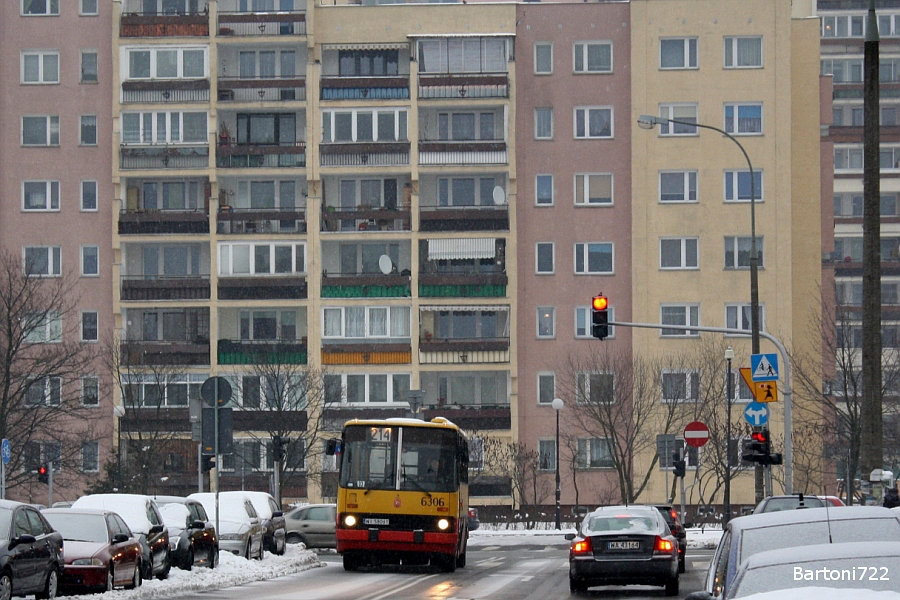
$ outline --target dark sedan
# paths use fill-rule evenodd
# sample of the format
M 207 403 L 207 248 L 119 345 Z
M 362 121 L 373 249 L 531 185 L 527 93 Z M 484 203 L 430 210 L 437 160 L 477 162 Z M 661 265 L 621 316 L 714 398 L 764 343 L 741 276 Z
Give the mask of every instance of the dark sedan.
M 35 594 L 36 598 L 53 598 L 58 594 L 60 573 L 63 562 L 63 538 L 33 506 L 6 500 L 0 500 L 0 537 L 3 541 L 0 545 L 0 598 L 5 598 Z
M 569 558 L 570 589 L 573 593 L 586 591 L 589 587 L 605 585 L 657 585 L 665 587 L 666 595 L 678 595 L 679 585 L 677 539 L 672 535 L 661 514 L 655 507 L 631 506 L 600 507 L 585 517 L 578 534 L 568 534 L 566 538 L 572 540 Z
M 171 551 L 170 558 L 173 565 L 184 570 L 190 570 L 195 566 L 213 568 L 217 567 L 219 546 L 215 528 L 202 505 L 199 501 L 177 496 L 156 496 L 155 500 L 168 530 Z
M 94 591 L 111 591 L 116 587 L 136 588 L 141 585 L 142 580 L 140 571 L 141 545 L 121 518 L 114 512 L 105 510 L 57 508 L 45 509 L 42 513 L 49 522 L 63 537 L 65 545 L 65 563 L 63 569 L 61 588 L 69 592 Z
M 673 536 L 675 536 L 678 542 L 679 562 L 679 573 L 684 573 L 686 570 L 686 531 L 681 521 L 677 510 L 671 505 L 655 505 L 663 516 Z
M 797 493 L 797 494 L 777 496 L 770 496 L 763 499 L 754 510 L 752 514 L 768 513 L 807 508 L 820 508 L 825 506 L 823 500 L 816 496 Z

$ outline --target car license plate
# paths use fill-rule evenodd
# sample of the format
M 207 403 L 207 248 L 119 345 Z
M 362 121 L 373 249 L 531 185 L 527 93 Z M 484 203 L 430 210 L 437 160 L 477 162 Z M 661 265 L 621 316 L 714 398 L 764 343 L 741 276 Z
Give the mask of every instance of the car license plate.
M 635 550 L 640 549 L 641 545 L 640 541 L 612 541 L 608 543 L 608 550 Z
M 389 519 L 371 518 L 363 518 L 363 525 L 382 525 L 384 526 L 389 525 Z

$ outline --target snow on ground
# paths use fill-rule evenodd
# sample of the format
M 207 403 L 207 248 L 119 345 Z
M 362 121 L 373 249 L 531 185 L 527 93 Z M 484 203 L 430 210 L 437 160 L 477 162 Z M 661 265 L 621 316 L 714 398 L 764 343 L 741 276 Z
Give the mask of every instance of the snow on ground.
M 220 563 L 216 569 L 196 568 L 189 572 L 175 568 L 171 569 L 169 577 L 165 580 L 146 580 L 138 590 L 120 590 L 78 597 L 93 600 L 140 600 L 176 596 L 183 593 L 237 586 L 256 581 L 270 579 L 299 572 L 322 565 L 314 552 L 303 549 L 302 544 L 288 544 L 284 556 L 276 556 L 266 551 L 263 561 L 249 560 L 224 551 L 220 552 Z
M 722 530 L 719 528 L 687 528 L 686 533 L 687 547 L 697 549 L 715 549 L 722 535 Z
M 875 591 L 863 589 L 845 589 L 814 587 L 804 587 L 789 590 L 789 599 L 794 600 L 846 600 L 852 598 L 852 600 L 900 600 L 900 593 L 893 591 Z M 741 600 L 784 600 L 787 590 L 780 590 L 746 596 Z

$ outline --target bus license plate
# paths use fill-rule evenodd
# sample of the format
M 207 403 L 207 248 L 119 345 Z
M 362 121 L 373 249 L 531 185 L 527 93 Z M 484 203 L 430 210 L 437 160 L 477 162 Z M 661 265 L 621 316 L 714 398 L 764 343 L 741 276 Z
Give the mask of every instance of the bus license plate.
M 640 549 L 641 545 L 639 541 L 612 541 L 608 543 L 608 550 L 633 550 Z
M 363 518 L 363 525 L 380 525 L 384 526 L 389 525 L 389 519 L 371 518 Z

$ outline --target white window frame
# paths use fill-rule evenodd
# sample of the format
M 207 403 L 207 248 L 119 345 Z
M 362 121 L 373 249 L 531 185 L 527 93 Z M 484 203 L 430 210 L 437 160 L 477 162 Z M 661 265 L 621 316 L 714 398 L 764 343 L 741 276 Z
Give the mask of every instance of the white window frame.
M 661 170 L 659 173 L 659 195 L 658 200 L 660 204 L 696 203 L 699 202 L 699 191 L 698 179 L 699 175 L 697 170 Z M 663 198 L 663 177 L 667 175 L 680 175 L 682 180 L 683 190 L 682 199 L 678 199 L 672 200 Z
M 99 188 L 97 180 L 82 180 L 80 183 L 80 204 L 82 212 L 99 212 Z M 85 184 L 93 184 L 94 192 L 94 204 L 92 209 L 85 206 Z
M 697 122 L 699 113 L 699 107 L 698 103 L 663 103 L 659 104 L 659 116 L 663 119 L 671 119 L 690 122 Z M 659 126 L 659 137 L 684 137 L 699 136 L 699 128 L 681 124 L 673 124 L 663 121 Z
M 341 339 L 372 339 L 409 338 L 411 334 L 411 325 L 412 310 L 410 306 L 389 306 L 380 305 L 376 306 L 355 307 L 333 306 L 322 306 L 321 315 L 322 338 L 334 340 Z M 360 337 L 356 336 L 350 337 L 346 335 L 347 327 L 346 309 L 350 308 L 364 308 L 365 312 L 364 327 L 364 335 Z M 374 310 L 387 310 L 386 327 L 387 335 L 373 335 L 369 332 L 372 321 L 370 315 Z M 341 335 L 326 335 L 325 316 L 326 311 L 340 311 Z M 406 327 L 407 332 L 404 336 L 399 332 L 392 332 L 393 319 L 392 314 L 394 310 L 403 310 L 407 310 L 409 318 Z
M 82 406 L 91 407 L 100 406 L 100 377 L 93 375 L 87 375 L 80 378 L 81 389 L 81 393 L 80 397 Z M 88 381 L 92 382 L 91 384 L 96 392 L 96 396 L 95 401 L 89 403 L 84 401 L 87 397 Z
M 589 306 L 576 306 L 574 310 L 574 338 L 587 340 L 594 339 L 592 333 L 592 308 Z M 614 306 L 609 305 L 607 309 L 608 317 L 608 321 L 615 321 L 615 311 Z M 608 325 L 608 334 L 606 339 L 615 339 L 615 326 Z M 579 333 L 579 330 L 583 324 L 584 333 Z
M 341 398 L 340 403 L 329 402 L 327 407 L 346 406 L 389 406 L 393 407 L 402 406 L 408 406 L 408 400 L 402 398 L 396 401 L 394 399 L 397 394 L 394 389 L 394 376 L 406 376 L 408 379 L 408 385 L 411 385 L 411 374 L 406 372 L 375 372 L 371 373 L 351 372 L 345 372 L 343 373 L 331 373 L 330 376 L 336 377 L 340 377 L 341 387 Z M 361 376 L 365 377 L 365 389 L 364 400 L 361 402 L 349 402 L 347 392 L 347 382 L 348 376 Z M 382 376 L 386 377 L 386 402 L 370 401 L 371 386 L 370 376 Z
M 59 212 L 60 208 L 60 182 L 57 180 L 27 180 L 22 182 L 22 210 L 25 212 Z M 26 187 L 30 184 L 43 184 L 45 197 L 45 206 L 40 208 L 29 208 L 26 203 Z
M 541 406 L 549 406 L 557 396 L 556 391 L 556 374 L 552 371 L 538 371 L 536 374 L 536 378 L 537 404 Z M 550 402 L 541 402 L 541 390 L 542 388 L 541 379 L 548 377 L 552 378 L 552 388 L 553 386 Z
M 659 243 L 659 268 L 662 270 L 699 270 L 699 237 L 661 237 Z M 668 266 L 664 265 L 664 258 L 663 245 L 667 242 L 679 242 L 679 264 L 675 266 Z M 690 255 L 691 246 L 693 246 L 693 261 L 690 260 Z
M 536 242 L 535 247 L 535 275 L 551 275 L 555 274 L 555 242 Z M 551 257 L 551 269 L 548 271 L 544 271 L 540 270 L 540 248 L 549 246 Z
M 699 58 L 698 37 L 665 37 L 660 39 L 659 52 L 659 66 L 660 70 L 679 70 L 698 69 Z M 682 66 L 667 67 L 663 65 L 663 41 L 678 41 L 682 42 L 682 56 L 683 62 Z M 691 64 L 691 45 L 693 45 L 693 50 L 694 64 Z
M 614 462 L 612 449 L 608 438 L 578 438 L 576 442 L 576 468 L 580 470 L 591 470 L 610 469 L 614 468 Z M 599 444 L 605 444 L 607 448 L 607 454 L 610 458 L 610 464 L 606 465 L 593 465 L 591 459 L 593 447 Z M 582 442 L 584 442 L 584 448 L 582 448 Z
M 83 84 L 95 84 L 99 83 L 99 52 L 95 49 L 82 49 L 80 52 L 80 60 L 79 64 L 80 72 L 80 77 L 79 82 Z M 85 57 L 93 54 L 95 63 L 96 75 L 96 79 L 85 79 Z
M 408 137 L 408 111 L 407 107 L 397 108 L 371 108 L 351 108 L 322 110 L 322 143 L 364 143 L 406 141 Z M 335 115 L 351 113 L 351 140 L 335 140 Z M 383 140 L 378 137 L 378 117 L 379 113 L 394 113 L 394 135 L 392 139 Z M 359 140 L 358 131 L 358 113 L 372 113 L 372 139 Z M 401 119 L 406 127 L 401 131 Z M 330 133 L 330 139 L 325 136 Z
M 660 323 L 683 326 L 700 326 L 700 305 L 697 303 L 667 303 L 660 306 Z M 667 330 L 664 328 L 660 330 L 660 337 L 671 337 L 675 338 L 684 337 L 699 337 L 700 332 L 696 330 Z M 682 322 L 674 323 L 665 323 L 665 310 L 680 309 L 683 317 Z
M 45 11 L 40 13 L 26 13 L 26 5 L 30 5 L 34 1 L 41 1 L 39 0 L 21 0 L 20 5 L 20 12 L 21 16 L 57 16 L 60 14 L 59 9 L 60 0 L 44 0 Z
M 835 158 L 834 162 L 835 166 L 834 169 L 836 173 L 850 171 L 861 172 L 863 168 L 863 147 L 858 145 L 840 146 L 835 145 L 834 152 Z
M 613 45 L 612 41 L 604 40 L 593 40 L 589 41 L 575 41 L 573 45 L 573 74 L 591 74 L 612 73 L 614 64 Z M 609 48 L 609 63 L 608 68 L 603 68 L 591 70 L 588 65 L 589 49 L 592 47 L 605 47 Z M 581 69 L 578 68 L 579 58 L 579 53 L 581 60 Z
M 121 81 L 172 80 L 181 79 L 196 80 L 209 79 L 210 69 L 209 46 L 168 46 L 144 47 L 135 47 L 131 46 L 122 48 L 121 53 Z M 202 52 L 203 58 L 203 73 L 196 76 L 185 76 L 184 71 L 184 52 Z M 131 54 L 148 52 L 150 60 L 150 77 L 142 77 L 134 76 L 131 71 Z M 176 52 L 176 73 L 174 77 L 167 76 L 163 77 L 158 74 L 158 54 L 164 52 L 172 52 Z
M 23 50 L 20 55 L 20 83 L 23 85 L 58 85 L 60 82 L 60 54 L 58 50 Z M 26 80 L 26 59 L 36 57 L 39 63 L 37 80 L 33 81 Z M 55 57 L 56 61 L 55 74 L 55 78 L 48 78 L 47 57 Z
M 99 4 L 100 0 L 80 0 L 79 15 L 84 16 L 95 16 L 99 14 Z M 93 3 L 94 8 L 92 12 L 89 7 L 86 10 L 86 5 L 89 1 Z
M 191 145 L 208 144 L 209 126 L 209 115 L 207 111 L 198 110 L 172 111 L 123 111 L 120 116 L 120 139 L 121 145 L 138 145 L 143 146 L 180 144 Z M 204 114 L 205 118 L 206 131 L 195 139 L 185 139 L 184 117 L 188 114 Z M 136 114 L 138 119 L 137 140 L 125 138 L 127 134 L 130 138 L 133 132 L 125 126 L 126 118 Z M 160 127 L 160 117 L 165 122 L 165 133 L 161 136 Z M 178 136 L 173 135 L 172 123 L 177 123 Z M 149 115 L 149 132 L 147 128 L 147 115 Z
M 98 473 L 100 469 L 99 448 L 99 441 L 87 441 L 81 443 L 81 471 L 85 473 Z M 88 448 L 93 448 L 93 463 L 89 463 Z
M 91 310 L 81 311 L 80 326 L 80 341 L 85 342 L 94 343 L 99 342 L 99 311 Z M 85 325 L 85 318 L 89 315 L 93 315 L 95 322 L 95 337 L 86 337 L 84 323 Z
M 592 402 L 591 398 L 592 394 L 591 389 L 591 378 L 595 376 L 599 376 L 605 379 L 611 378 L 610 384 L 612 388 L 611 395 L 611 400 L 614 404 L 616 400 L 616 377 L 614 372 L 604 371 L 579 371 L 575 373 L 575 402 L 580 405 L 585 405 Z M 609 402 L 604 402 L 604 406 L 610 404 Z
M 98 129 L 99 121 L 97 115 L 80 115 L 79 120 L 79 146 L 97 146 L 99 134 Z M 86 127 L 90 127 L 90 119 L 93 119 L 93 125 L 94 129 L 93 136 L 94 137 L 93 141 L 86 141 Z
M 41 315 L 31 314 L 26 314 L 23 325 L 26 329 L 23 336 L 24 343 L 58 343 L 62 341 L 62 319 L 60 313 L 51 311 Z M 40 322 L 29 323 L 30 320 L 40 318 Z
M 61 277 L 61 246 L 48 246 L 38 245 L 36 246 L 27 246 L 23 247 L 23 262 L 24 272 L 31 277 Z M 48 273 L 28 273 L 27 253 L 29 249 L 34 250 L 44 250 L 47 254 L 47 259 Z
M 573 272 L 577 275 L 610 275 L 615 273 L 615 244 L 611 242 L 579 242 L 574 245 L 574 253 L 575 255 Z M 611 267 L 609 271 L 589 271 L 589 249 L 590 245 L 598 245 L 596 244 L 609 246 L 611 259 Z M 577 267 L 579 259 L 579 254 L 581 254 L 581 259 L 585 269 L 578 272 Z
M 534 139 L 539 140 L 552 140 L 554 135 L 554 112 L 552 107 L 536 107 L 534 110 Z M 549 115 L 549 134 L 542 135 L 541 124 L 541 115 Z
M 763 36 L 759 35 L 755 36 L 724 36 L 724 68 L 729 69 L 754 69 L 763 68 L 764 62 L 764 57 Z M 742 65 L 738 63 L 740 57 L 739 46 L 742 42 L 746 42 L 750 40 L 758 40 L 759 44 L 759 64 L 752 64 Z
M 576 173 L 574 176 L 574 204 L 578 207 L 585 207 L 610 206 L 614 205 L 614 177 L 613 173 L 607 172 L 594 172 L 592 173 Z M 610 195 L 609 199 L 602 198 L 598 201 L 592 201 L 590 197 L 590 186 L 591 178 L 607 178 Z M 579 189 L 582 192 L 579 199 Z
M 556 336 L 556 313 L 555 306 L 538 306 L 535 313 L 536 319 L 536 339 L 554 339 Z M 542 320 L 545 320 L 549 317 L 549 333 L 541 333 L 541 328 Z
M 613 106 L 578 106 L 573 109 L 573 136 L 575 140 L 586 139 L 614 139 L 614 110 Z M 595 111 L 607 111 L 609 116 L 609 135 L 591 135 L 590 128 L 590 114 Z M 579 121 L 584 128 L 584 135 L 578 135 Z
M 751 304 L 747 303 L 725 303 L 724 322 L 726 328 L 735 329 L 751 332 Z M 760 330 L 764 332 L 765 315 L 764 304 L 759 304 L 759 322 Z M 725 334 L 728 335 L 737 335 L 735 334 Z
M 23 396 L 23 404 L 27 407 L 39 407 L 60 406 L 62 399 L 62 377 L 51 375 L 37 378 L 33 378 L 29 377 L 27 380 L 29 384 Z M 42 398 L 40 402 L 33 402 L 28 399 L 28 390 L 38 382 L 43 382 Z M 58 401 L 54 402 L 53 397 L 54 391 L 57 395 Z
M 749 185 L 749 169 L 730 169 L 724 171 L 723 178 L 724 192 L 723 196 L 726 203 L 749 203 L 751 199 L 748 194 L 746 198 L 740 197 L 740 180 L 742 176 L 746 177 Z M 764 201 L 764 191 L 765 181 L 763 169 L 753 169 L 754 178 L 758 177 L 760 185 L 756 185 L 753 192 L 756 196 L 755 203 L 758 204 Z
M 538 438 L 538 468 L 540 471 L 555 472 L 558 466 L 556 452 L 556 438 Z M 552 460 L 544 461 L 545 449 L 549 449 Z
M 22 146 L 29 147 L 54 147 L 59 146 L 60 130 L 60 117 L 57 115 L 23 115 L 21 125 L 22 139 L 21 137 Z M 41 119 L 45 120 L 46 134 L 45 142 L 41 143 L 26 143 L 25 138 L 25 119 Z
M 533 55 L 534 65 L 534 75 L 552 75 L 554 70 L 554 61 L 553 42 L 540 41 L 534 43 Z M 543 71 L 539 69 L 539 48 L 548 48 L 550 53 L 549 58 L 549 70 Z
M 553 206 L 555 202 L 555 182 L 553 174 L 540 173 L 535 176 L 535 206 L 542 207 Z M 549 202 L 543 202 L 540 195 L 540 182 L 542 178 L 549 178 L 550 182 L 550 195 Z
M 280 277 L 306 274 L 307 251 L 305 242 L 261 242 L 236 242 L 220 243 L 218 247 L 219 265 L 219 275 L 225 277 L 233 276 L 242 277 Z M 293 271 L 285 273 L 275 273 L 275 248 L 285 246 L 290 247 Z M 257 247 L 269 247 L 269 273 L 256 273 L 255 256 Z M 249 272 L 235 272 L 234 267 L 234 248 L 247 248 Z M 296 256 L 302 248 L 302 257 Z
M 158 407 L 171 407 L 186 408 L 189 403 L 189 399 L 182 403 L 168 403 L 168 393 L 171 385 L 182 385 L 187 386 L 187 397 L 190 398 L 194 394 L 199 394 L 200 387 L 208 376 L 203 374 L 144 375 L 136 374 L 127 374 L 122 376 L 121 389 L 128 391 L 130 386 L 138 386 L 139 397 L 127 399 L 129 408 L 138 409 L 147 408 L 154 409 Z M 152 388 L 161 388 L 162 395 L 159 399 L 159 405 L 146 402 L 146 390 L 148 386 Z
M 100 257 L 99 246 L 95 245 L 81 245 L 80 268 L 82 278 L 83 277 L 99 277 L 100 273 Z M 96 266 L 95 272 L 88 272 L 85 266 L 87 254 L 92 250 L 95 252 Z
M 701 380 L 701 371 L 694 369 L 662 369 L 660 372 L 660 383 L 661 403 L 679 402 L 684 403 L 694 403 L 699 401 L 702 395 Z M 666 375 L 682 375 L 684 378 L 683 398 L 666 398 L 666 388 L 664 381 Z M 693 390 L 697 392 L 696 397 L 692 394 Z
M 724 241 L 724 269 L 729 270 L 745 270 L 750 268 L 749 260 L 750 252 L 751 236 L 725 236 Z M 764 236 L 756 236 L 757 245 L 758 267 L 764 269 Z M 748 261 L 746 266 L 740 264 L 740 260 L 741 240 L 748 246 Z M 732 263 L 727 262 L 729 249 L 731 251 L 733 259 Z
M 735 136 L 759 136 L 763 135 L 765 130 L 763 102 L 732 102 L 725 103 L 723 113 L 724 125 L 723 129 L 728 133 Z M 757 106 L 759 110 L 759 130 L 741 131 L 741 118 L 740 113 L 742 108 L 756 108 Z M 731 109 L 731 118 L 728 114 Z

